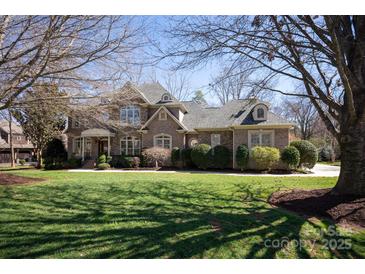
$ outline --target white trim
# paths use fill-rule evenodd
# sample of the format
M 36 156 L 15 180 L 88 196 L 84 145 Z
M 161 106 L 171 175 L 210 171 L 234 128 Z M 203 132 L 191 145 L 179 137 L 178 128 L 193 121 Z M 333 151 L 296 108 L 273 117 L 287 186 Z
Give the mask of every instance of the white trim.
M 172 136 L 168 134 L 163 133 L 159 133 L 159 134 L 153 136 L 153 142 L 155 147 L 157 147 L 157 143 L 156 139 L 160 137 L 169 137 L 170 141 L 169 149 L 171 150 L 172 148 Z
M 125 142 L 126 142 L 126 148 L 125 155 L 129 155 L 128 152 L 128 140 L 125 139 L 127 138 L 131 138 L 132 144 L 132 155 L 140 155 L 141 151 L 142 143 L 142 138 L 139 137 L 141 136 L 131 136 L 127 135 L 129 136 L 124 136 L 120 138 L 119 142 L 120 154 L 122 154 L 122 141 Z M 139 146 L 137 147 L 135 147 L 134 143 L 137 139 L 139 142 Z M 137 149 L 138 153 L 135 153 Z
M 137 126 L 141 125 L 141 108 L 139 105 L 133 104 L 128 105 L 120 106 L 119 111 L 119 117 L 120 123 L 122 126 L 129 125 Z M 130 122 L 128 119 L 129 116 L 128 113 L 130 110 L 133 114 L 133 122 Z M 125 119 L 126 117 L 125 123 L 122 119 L 122 113 L 123 109 L 125 112 Z M 136 112 L 138 112 L 138 121 L 136 121 Z
M 269 109 L 268 111 L 268 106 L 262 103 L 258 103 L 253 109 L 252 114 L 253 115 L 253 119 L 257 121 L 265 121 L 267 120 L 267 116 Z M 258 110 L 261 109 L 264 111 L 264 117 L 258 117 Z
M 170 94 L 168 93 L 164 93 L 161 98 L 161 102 L 168 102 L 172 101 L 172 98 Z M 166 96 L 167 98 L 168 99 L 165 98 Z
M 167 120 L 167 113 L 164 111 L 160 111 L 159 114 L 159 120 Z
M 177 124 L 185 130 L 189 130 L 184 126 L 184 124 L 179 121 L 165 106 L 161 106 L 146 122 L 142 127 L 141 130 L 148 126 L 154 119 L 161 110 L 164 110 Z
M 211 141 L 210 139 L 211 145 L 211 147 L 214 148 L 216 146 L 221 145 L 221 134 L 213 133 L 211 135 L 210 133 Z M 213 137 L 218 137 L 219 141 L 218 143 L 213 146 Z
M 275 147 L 275 130 L 265 130 L 259 129 L 261 130 L 248 130 L 248 148 L 250 149 L 252 148 L 251 139 L 251 135 L 255 133 L 259 133 L 259 145 L 263 144 L 262 143 L 262 134 L 265 133 L 270 133 L 271 135 L 271 146 L 274 147 Z

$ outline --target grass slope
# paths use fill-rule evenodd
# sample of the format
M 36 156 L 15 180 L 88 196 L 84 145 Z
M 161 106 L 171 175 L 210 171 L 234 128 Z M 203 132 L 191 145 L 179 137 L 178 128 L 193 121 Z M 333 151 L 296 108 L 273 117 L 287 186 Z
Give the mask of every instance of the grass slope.
M 121 173 L 70 173 L 63 171 L 50 171 L 20 170 L 11 172 L 18 175 L 49 178 L 46 182 L 21 186 L 0 186 L 0 258 L 7 258 L 304 258 L 365 257 L 365 235 L 359 232 L 353 233 L 337 228 L 338 238 L 351 240 L 351 250 L 326 250 L 325 245 L 332 237 L 319 231 L 327 228 L 329 224 L 325 222 L 310 222 L 294 214 L 272 207 L 266 203 L 267 197 L 276 190 L 291 188 L 325 188 L 334 186 L 335 178 L 271 177 L 242 177 L 215 175 L 183 174 Z M 289 244 L 273 248 L 266 245 L 276 239 L 283 239 Z M 296 246 L 297 240 L 301 241 L 301 247 Z

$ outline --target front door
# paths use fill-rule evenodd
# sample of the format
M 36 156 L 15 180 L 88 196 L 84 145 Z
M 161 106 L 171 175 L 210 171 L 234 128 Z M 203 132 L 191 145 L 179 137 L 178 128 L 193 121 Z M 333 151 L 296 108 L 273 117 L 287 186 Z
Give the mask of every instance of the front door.
M 108 151 L 108 141 L 103 139 L 101 140 L 99 140 L 98 143 L 98 155 L 102 155 L 103 154 L 107 155 Z

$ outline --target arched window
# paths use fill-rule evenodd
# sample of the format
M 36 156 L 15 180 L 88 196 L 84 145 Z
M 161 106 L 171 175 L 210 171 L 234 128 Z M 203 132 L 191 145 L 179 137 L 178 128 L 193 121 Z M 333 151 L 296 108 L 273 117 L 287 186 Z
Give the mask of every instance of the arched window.
M 172 137 L 170 135 L 164 134 L 154 135 L 154 146 L 159 147 L 170 149 L 172 149 Z
M 257 109 L 257 118 L 265 118 L 265 110 L 264 109 L 260 107 L 260 108 Z
M 159 112 L 159 120 L 167 120 L 167 115 L 166 111 L 162 110 Z
M 140 154 L 140 140 L 138 137 L 130 136 L 125 136 L 120 139 L 120 148 L 121 154 L 131 156 Z
M 171 96 L 167 93 L 166 93 L 162 95 L 161 101 L 164 102 L 171 101 Z

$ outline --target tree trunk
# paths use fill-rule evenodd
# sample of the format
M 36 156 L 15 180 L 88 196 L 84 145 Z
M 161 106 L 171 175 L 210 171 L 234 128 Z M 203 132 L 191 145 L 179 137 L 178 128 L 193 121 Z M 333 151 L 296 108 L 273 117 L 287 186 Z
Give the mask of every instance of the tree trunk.
M 37 152 L 37 163 L 38 161 L 37 166 L 38 170 L 39 169 L 41 168 L 43 163 L 42 162 L 42 149 L 39 149 L 38 147 Z
M 12 122 L 12 115 L 10 109 L 9 112 L 9 139 L 10 157 L 11 167 L 15 167 L 15 153 L 13 143 L 13 139 Z
M 362 114 L 361 118 L 359 117 L 356 122 L 350 123 L 342 123 L 341 128 L 340 148 L 341 150 L 341 169 L 339 178 L 336 185 L 332 191 L 336 194 L 348 194 L 365 196 L 365 114 Z

